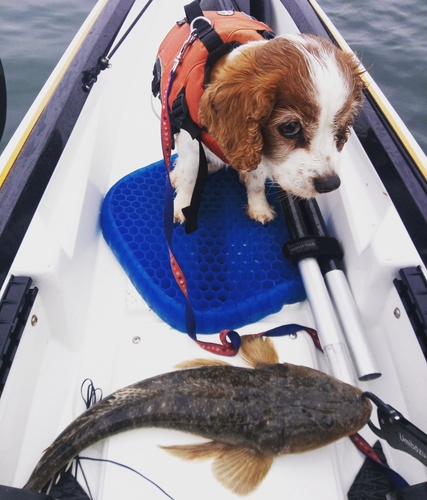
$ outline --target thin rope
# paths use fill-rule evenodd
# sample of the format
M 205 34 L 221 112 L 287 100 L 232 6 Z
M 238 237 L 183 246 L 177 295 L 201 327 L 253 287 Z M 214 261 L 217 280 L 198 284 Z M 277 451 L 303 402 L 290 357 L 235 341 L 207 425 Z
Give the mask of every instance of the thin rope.
M 79 456 L 78 459 L 83 460 L 101 462 L 107 463 L 119 466 L 130 471 L 135 473 L 150 483 L 161 491 L 165 495 L 170 499 L 174 500 L 173 497 L 168 494 L 165 490 L 152 480 L 138 471 L 129 466 L 120 463 L 109 459 L 102 459 L 98 458 L 86 457 Z
M 145 12 L 153 0 L 148 0 L 147 2 L 141 11 L 121 38 L 110 52 L 108 56 L 106 57 L 109 61 L 111 58 L 122 44 L 137 23 Z

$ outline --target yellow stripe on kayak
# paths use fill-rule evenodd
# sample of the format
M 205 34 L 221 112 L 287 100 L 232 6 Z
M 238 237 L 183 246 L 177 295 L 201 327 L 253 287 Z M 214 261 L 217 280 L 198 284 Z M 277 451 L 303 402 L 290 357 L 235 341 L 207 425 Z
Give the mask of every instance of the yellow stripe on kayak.
M 375 101 L 378 106 L 413 160 L 422 174 L 427 180 L 427 165 L 425 156 L 421 149 L 412 137 L 410 133 L 378 86 L 366 70 L 362 76 L 367 88 L 367 90 Z M 352 50 L 320 6 L 316 0 L 308 0 L 318 16 L 329 31 L 341 49 L 347 52 L 354 54 Z
M 63 62 L 54 80 L 52 81 L 43 98 L 35 110 L 31 118 L 14 149 L 11 153 L 3 169 L 0 173 L 0 188 L 2 187 L 18 156 L 23 147 L 46 106 L 56 90 L 65 73 L 71 64 L 77 52 L 104 8 L 109 0 L 99 0 L 90 14 L 87 19 L 87 23 L 84 30 L 80 31 L 78 38 L 75 38 L 72 43 L 73 47 L 68 56 Z

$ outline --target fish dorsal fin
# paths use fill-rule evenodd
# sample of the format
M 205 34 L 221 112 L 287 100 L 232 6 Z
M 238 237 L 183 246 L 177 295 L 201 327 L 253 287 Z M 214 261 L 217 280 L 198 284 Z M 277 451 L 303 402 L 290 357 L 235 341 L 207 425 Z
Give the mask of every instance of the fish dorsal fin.
M 279 363 L 279 358 L 273 343 L 269 337 L 261 337 L 257 334 L 252 335 L 243 335 L 241 338 L 241 345 L 239 351 L 244 361 L 250 366 L 254 368 L 264 365 Z M 215 359 L 195 358 L 197 359 L 187 360 L 174 365 L 176 369 L 183 369 L 196 368 L 206 366 L 232 366 L 231 364 L 220 359 Z
M 255 368 L 262 365 L 279 363 L 278 355 L 273 343 L 269 337 L 261 337 L 256 334 L 254 335 L 245 335 L 241 337 L 240 353 L 247 364 Z
M 175 368 L 179 369 L 183 369 L 194 368 L 205 366 L 218 366 L 222 365 L 231 366 L 229 363 L 220 359 L 212 359 L 196 358 L 196 359 L 184 361 L 175 365 Z
M 161 447 L 170 453 L 184 460 L 190 460 L 214 458 L 212 468 L 215 478 L 225 487 L 238 495 L 247 495 L 257 488 L 268 472 L 272 464 L 274 457 L 263 455 L 247 448 L 213 441 L 204 443 L 189 445 L 181 445 Z

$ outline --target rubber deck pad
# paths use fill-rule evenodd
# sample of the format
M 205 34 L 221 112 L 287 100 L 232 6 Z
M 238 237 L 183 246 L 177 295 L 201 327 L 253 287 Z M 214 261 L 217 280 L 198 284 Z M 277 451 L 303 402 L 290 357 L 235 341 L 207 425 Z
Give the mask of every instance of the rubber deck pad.
M 173 233 L 173 252 L 186 278 L 190 301 L 195 314 L 197 333 L 216 333 L 224 329 L 234 329 L 257 321 L 268 315 L 279 311 L 283 305 L 305 300 L 305 293 L 298 269 L 283 258 L 282 247 L 289 236 L 277 202 L 269 195 L 269 201 L 280 215 L 273 221 L 265 225 L 250 219 L 244 210 L 247 200 L 245 187 L 239 182 L 237 172 L 229 167 L 210 175 L 204 191 L 198 218 L 199 229 L 188 236 L 181 225 L 175 223 Z M 185 332 L 185 299 L 172 274 L 164 231 L 163 220 L 166 171 L 163 160 L 133 172 L 120 180 L 108 191 L 102 207 L 101 222 L 104 237 L 131 281 L 150 308 L 172 327 Z

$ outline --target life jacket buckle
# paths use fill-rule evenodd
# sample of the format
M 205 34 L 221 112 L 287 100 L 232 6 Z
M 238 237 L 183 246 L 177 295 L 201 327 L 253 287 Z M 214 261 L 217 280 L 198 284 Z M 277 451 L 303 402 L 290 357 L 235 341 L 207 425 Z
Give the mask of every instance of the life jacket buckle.
M 174 125 L 177 125 L 179 129 L 182 128 L 182 124 L 185 119 L 189 116 L 187 102 L 186 104 L 185 93 L 182 91 L 176 98 L 172 104 L 171 115 L 172 120 Z

